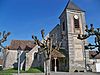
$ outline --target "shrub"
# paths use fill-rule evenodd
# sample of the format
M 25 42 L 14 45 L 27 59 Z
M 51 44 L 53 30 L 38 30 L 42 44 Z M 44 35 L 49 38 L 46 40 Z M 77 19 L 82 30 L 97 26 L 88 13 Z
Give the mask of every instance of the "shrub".
M 30 73 L 39 73 L 43 72 L 41 68 L 37 67 L 33 68 L 31 68 L 27 71 L 25 72 Z

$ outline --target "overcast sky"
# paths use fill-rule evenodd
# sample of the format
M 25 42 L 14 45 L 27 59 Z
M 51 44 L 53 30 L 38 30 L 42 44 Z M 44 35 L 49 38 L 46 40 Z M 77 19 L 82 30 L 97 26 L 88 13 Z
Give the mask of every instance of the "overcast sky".
M 40 31 L 41 29 L 45 29 L 46 34 L 50 31 L 59 23 L 59 19 L 58 18 L 65 7 L 68 1 L 69 0 L 0 0 L 0 31 L 10 31 L 11 33 L 12 34 L 8 37 L 8 41 L 5 43 L 11 43 L 9 42 L 13 39 L 26 40 L 32 40 L 31 37 L 32 33 L 33 34 L 39 37 L 40 38 L 41 34 L 40 36 Z M 95 27 L 99 27 L 100 29 L 100 0 L 74 0 L 72 1 L 82 9 L 86 11 L 86 22 L 88 25 L 92 23 L 93 23 Z

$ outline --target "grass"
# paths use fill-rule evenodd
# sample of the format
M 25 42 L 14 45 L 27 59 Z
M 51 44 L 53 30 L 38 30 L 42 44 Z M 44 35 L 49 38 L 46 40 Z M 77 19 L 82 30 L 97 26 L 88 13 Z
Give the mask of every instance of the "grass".
M 39 73 L 44 72 L 40 69 L 42 68 L 31 68 L 27 71 L 25 72 L 28 73 Z
M 17 73 L 17 70 L 16 70 L 12 68 L 11 69 L 3 70 L 0 71 L 0 73 Z
M 0 75 L 12 75 L 14 74 L 8 73 L 0 73 Z
M 19 72 L 24 73 L 42 73 L 43 72 L 43 68 L 37 67 L 33 68 L 31 68 L 27 71 L 22 70 Z M 11 69 L 3 70 L 0 71 L 0 75 L 13 75 L 9 73 L 17 73 L 18 71 L 16 69 L 12 68 Z

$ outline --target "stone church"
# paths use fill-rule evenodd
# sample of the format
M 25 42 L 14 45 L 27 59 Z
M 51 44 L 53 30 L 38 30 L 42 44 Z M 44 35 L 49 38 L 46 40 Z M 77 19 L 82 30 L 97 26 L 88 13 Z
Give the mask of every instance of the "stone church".
M 60 21 L 60 24 L 57 24 L 56 27 L 51 30 L 49 34 L 49 37 L 52 38 L 53 42 L 52 44 L 55 45 L 60 45 L 60 48 L 61 49 L 52 51 L 51 56 L 51 71 L 65 71 L 74 72 L 76 70 L 81 71 L 85 71 L 85 67 L 84 54 L 84 42 L 78 39 L 77 40 L 78 34 L 84 34 L 84 29 L 86 24 L 85 19 L 85 11 L 83 10 L 72 2 L 71 0 L 69 0 L 69 1 L 66 6 L 65 8 L 59 17 Z M 42 66 L 44 65 L 43 63 L 43 59 L 40 54 L 38 56 L 37 54 L 38 50 L 38 46 L 34 45 L 35 44 L 31 41 L 13 40 L 10 46 L 9 47 L 8 52 L 9 52 L 7 57 L 6 60 L 5 67 L 8 68 L 12 68 L 14 64 L 15 66 L 17 62 L 17 49 L 20 45 L 23 55 L 21 56 L 23 56 L 22 60 L 23 60 L 21 65 L 24 65 L 24 69 L 25 67 L 27 71 L 30 67 Z M 13 58 L 12 56 L 13 54 Z
M 70 0 L 69 1 L 65 8 L 59 17 L 60 21 L 60 24 L 59 24 L 50 32 L 50 36 L 53 40 L 53 44 L 59 43 L 61 44 L 61 48 L 60 51 L 62 51 L 66 57 L 65 60 L 65 69 L 71 72 L 74 72 L 75 70 L 84 71 L 85 67 L 84 57 L 83 53 L 84 55 L 84 45 L 83 41 L 82 41 L 78 39 L 77 38 L 78 34 L 83 34 L 84 32 L 84 28 L 86 24 L 85 21 L 85 11 L 80 8 L 76 5 Z

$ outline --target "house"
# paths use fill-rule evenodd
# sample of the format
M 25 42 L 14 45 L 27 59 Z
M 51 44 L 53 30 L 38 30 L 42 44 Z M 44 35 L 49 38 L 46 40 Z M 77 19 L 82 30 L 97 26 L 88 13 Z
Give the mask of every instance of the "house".
M 86 60 L 87 70 L 91 70 L 93 72 L 100 72 L 100 54 L 97 55 L 96 54 L 96 51 L 93 51 L 89 50 L 88 52 L 87 50 L 87 59 L 86 57 L 87 62 Z M 92 55 L 96 55 L 95 57 Z

